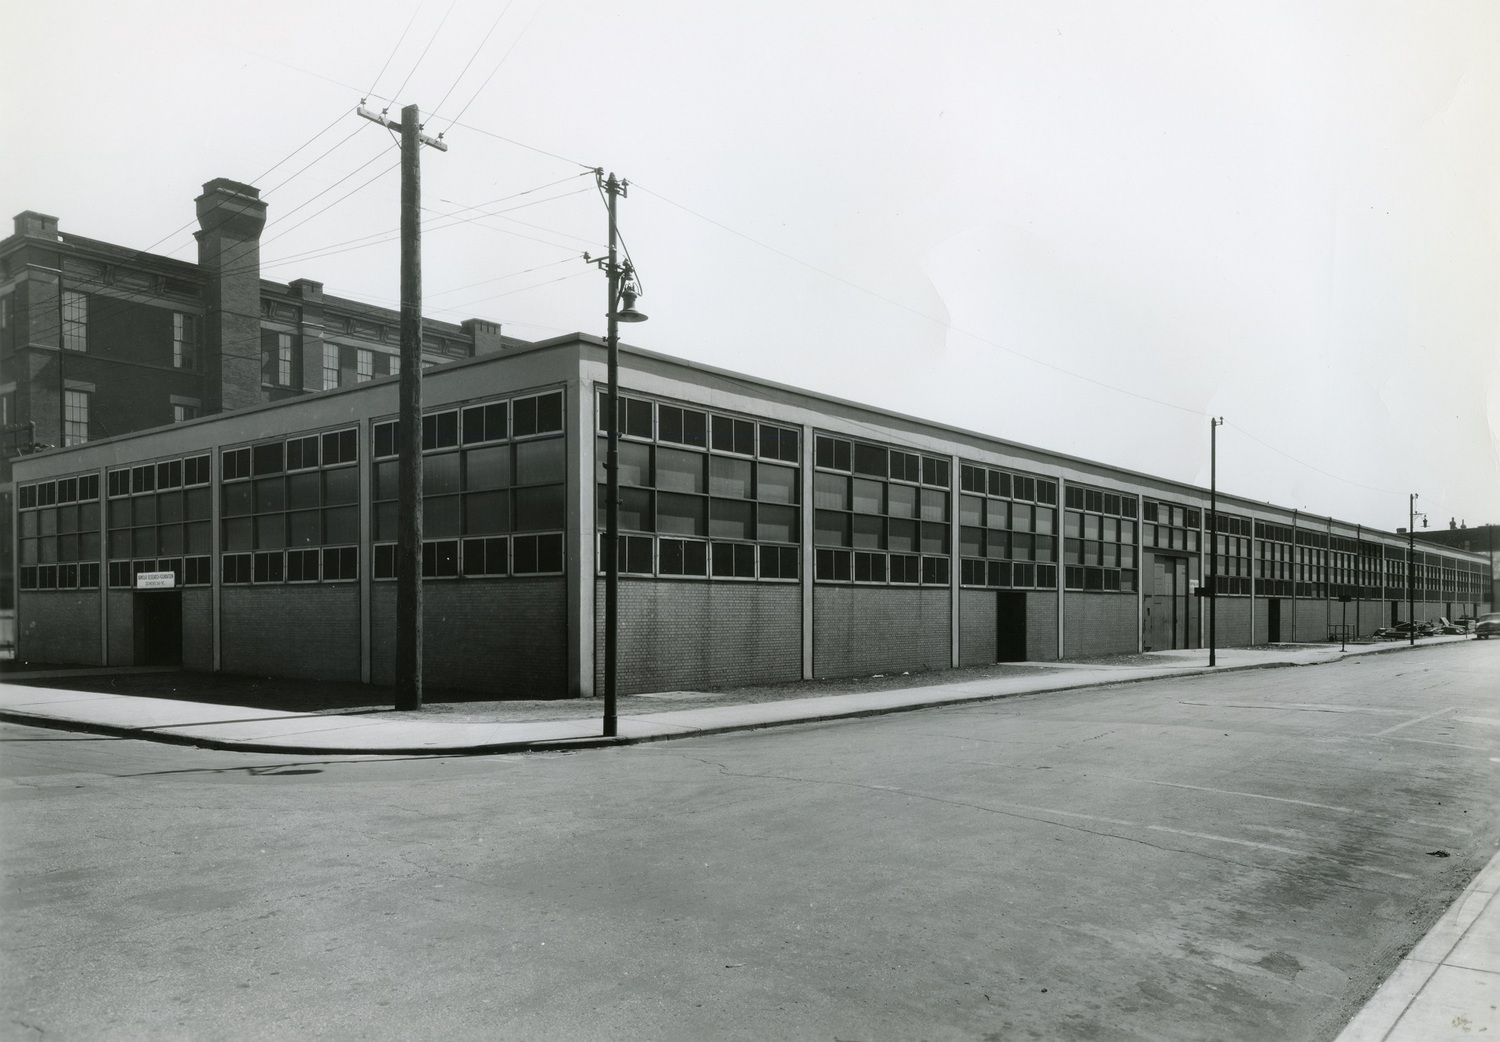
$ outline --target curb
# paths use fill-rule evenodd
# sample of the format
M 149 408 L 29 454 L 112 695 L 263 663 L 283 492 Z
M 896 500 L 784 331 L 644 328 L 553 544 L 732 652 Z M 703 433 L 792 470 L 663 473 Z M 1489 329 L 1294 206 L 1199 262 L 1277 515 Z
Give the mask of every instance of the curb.
M 1146 677 L 1123 677 L 1023 691 L 965 696 L 949 699 L 813 714 L 792 719 L 768 720 L 653 734 L 546 739 L 448 747 L 393 747 L 374 749 L 327 748 L 310 745 L 284 745 L 274 741 L 245 743 L 157 730 L 52 718 L 12 709 L 0 709 L 0 721 L 38 727 L 222 751 L 285 755 L 424 757 L 482 756 L 535 752 L 562 752 L 634 745 L 739 732 L 840 721 L 997 701 L 1011 698 L 1235 672 L 1326 665 L 1343 659 L 1326 662 L 1278 662 L 1194 668 Z M 1408 648 L 1382 648 L 1378 653 Z

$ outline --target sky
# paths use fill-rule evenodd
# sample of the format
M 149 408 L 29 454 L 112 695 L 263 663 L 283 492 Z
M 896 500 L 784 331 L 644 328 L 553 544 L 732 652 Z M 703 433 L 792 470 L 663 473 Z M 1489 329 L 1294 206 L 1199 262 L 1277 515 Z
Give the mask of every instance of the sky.
M 605 332 L 606 280 L 582 255 L 603 252 L 608 226 L 593 167 L 629 180 L 617 224 L 640 278 L 648 323 L 623 328 L 628 344 L 1178 481 L 1209 485 L 1211 417 L 1218 417 L 1218 486 L 1225 492 L 1390 530 L 1406 525 L 1411 492 L 1433 528 L 1500 522 L 1500 7 L 1491 0 L 1014 3 L 1003 0 L 633 0 L 263 0 L 251 5 L 73 0 L 15 6 L 0 37 L 0 206 L 58 215 L 62 231 L 195 261 L 193 200 L 204 182 L 224 176 L 259 186 L 270 208 L 261 248 L 264 278 L 321 280 L 327 293 L 394 306 L 399 292 L 399 172 L 392 134 L 354 114 L 362 97 L 378 108 L 416 104 L 450 150 L 422 150 L 424 311 L 437 319 L 487 318 L 521 339 Z

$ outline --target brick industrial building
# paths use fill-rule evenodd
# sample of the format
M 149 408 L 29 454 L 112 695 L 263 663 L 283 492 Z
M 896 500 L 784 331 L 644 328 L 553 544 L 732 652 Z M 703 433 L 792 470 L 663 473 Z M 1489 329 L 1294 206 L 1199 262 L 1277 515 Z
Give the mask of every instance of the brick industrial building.
M 317 281 L 298 279 L 285 284 L 262 280 L 259 250 L 267 207 L 253 187 L 220 178 L 207 184 L 196 202 L 199 263 L 184 262 L 62 232 L 56 217 L 30 211 L 17 215 L 13 234 L 0 241 L 0 525 L 0 614 L 14 609 L 11 459 L 42 447 L 68 446 L 387 376 L 399 366 L 398 312 L 328 295 Z M 429 365 L 499 350 L 506 344 L 497 325 L 475 319 L 456 324 L 427 320 L 424 324 L 425 360 Z
M 1422 544 L 1409 565 L 1406 536 L 1219 493 L 1216 533 L 1209 532 L 1208 490 L 625 347 L 622 351 L 620 691 L 628 692 L 1196 646 L 1206 641 L 1203 601 L 1192 596 L 1217 551 L 1219 646 L 1328 639 L 1345 621 L 1357 633 L 1407 618 L 1409 567 L 1417 618 L 1457 617 L 1489 610 L 1489 564 L 1482 553 Z M 181 662 L 189 668 L 387 683 L 392 682 L 397 381 L 386 377 L 16 459 L 19 647 L 26 660 L 110 664 Z M 577 334 L 433 367 L 424 374 L 425 675 L 429 684 L 531 696 L 591 695 L 602 688 L 603 393 L 607 355 L 600 340 Z

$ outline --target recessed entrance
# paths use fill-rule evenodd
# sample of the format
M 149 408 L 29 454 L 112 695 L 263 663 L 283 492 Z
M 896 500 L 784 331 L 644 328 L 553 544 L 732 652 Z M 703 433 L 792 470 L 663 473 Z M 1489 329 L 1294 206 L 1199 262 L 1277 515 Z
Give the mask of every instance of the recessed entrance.
M 1144 599 L 1143 643 L 1146 650 L 1167 650 L 1191 648 L 1195 645 L 1194 617 L 1190 592 L 1190 566 L 1188 557 L 1152 553 L 1149 566 L 1150 586 Z
M 135 660 L 138 665 L 161 666 L 179 666 L 182 662 L 183 641 L 182 634 L 182 596 L 179 590 L 139 592 L 134 595 L 134 626 Z
M 1270 598 L 1267 602 L 1267 639 L 1269 643 L 1279 643 L 1281 639 L 1281 602 L 1279 598 Z
M 1016 662 L 1025 661 L 1027 656 L 1026 623 L 1026 593 L 1007 591 L 996 591 L 997 603 L 996 617 L 997 625 L 996 662 Z

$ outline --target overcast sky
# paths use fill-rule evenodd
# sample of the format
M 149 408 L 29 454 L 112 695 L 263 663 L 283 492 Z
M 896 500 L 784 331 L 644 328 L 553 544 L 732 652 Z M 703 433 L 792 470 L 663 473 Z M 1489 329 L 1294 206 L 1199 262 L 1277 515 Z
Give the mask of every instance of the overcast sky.
M 425 311 L 440 319 L 489 318 L 523 339 L 604 330 L 605 280 L 580 254 L 604 248 L 606 216 L 589 168 L 600 166 L 632 181 L 618 221 L 643 283 L 647 324 L 624 328 L 627 342 L 674 355 L 1165 477 L 1208 485 L 1210 416 L 1221 416 L 1218 481 L 1224 491 L 1389 529 L 1405 525 L 1410 491 L 1433 524 L 1500 522 L 1500 4 L 1492 2 L 1046 2 L 595 0 L 265 0 L 252 4 L 75 0 L 12 6 L 0 42 L 0 205 L 58 215 L 63 231 L 193 260 L 193 197 L 215 176 L 256 183 L 269 201 L 263 276 L 321 280 L 332 294 L 394 305 L 398 292 L 398 157 L 389 133 L 353 114 L 362 95 L 393 110 L 415 102 L 451 151 L 423 150 Z

